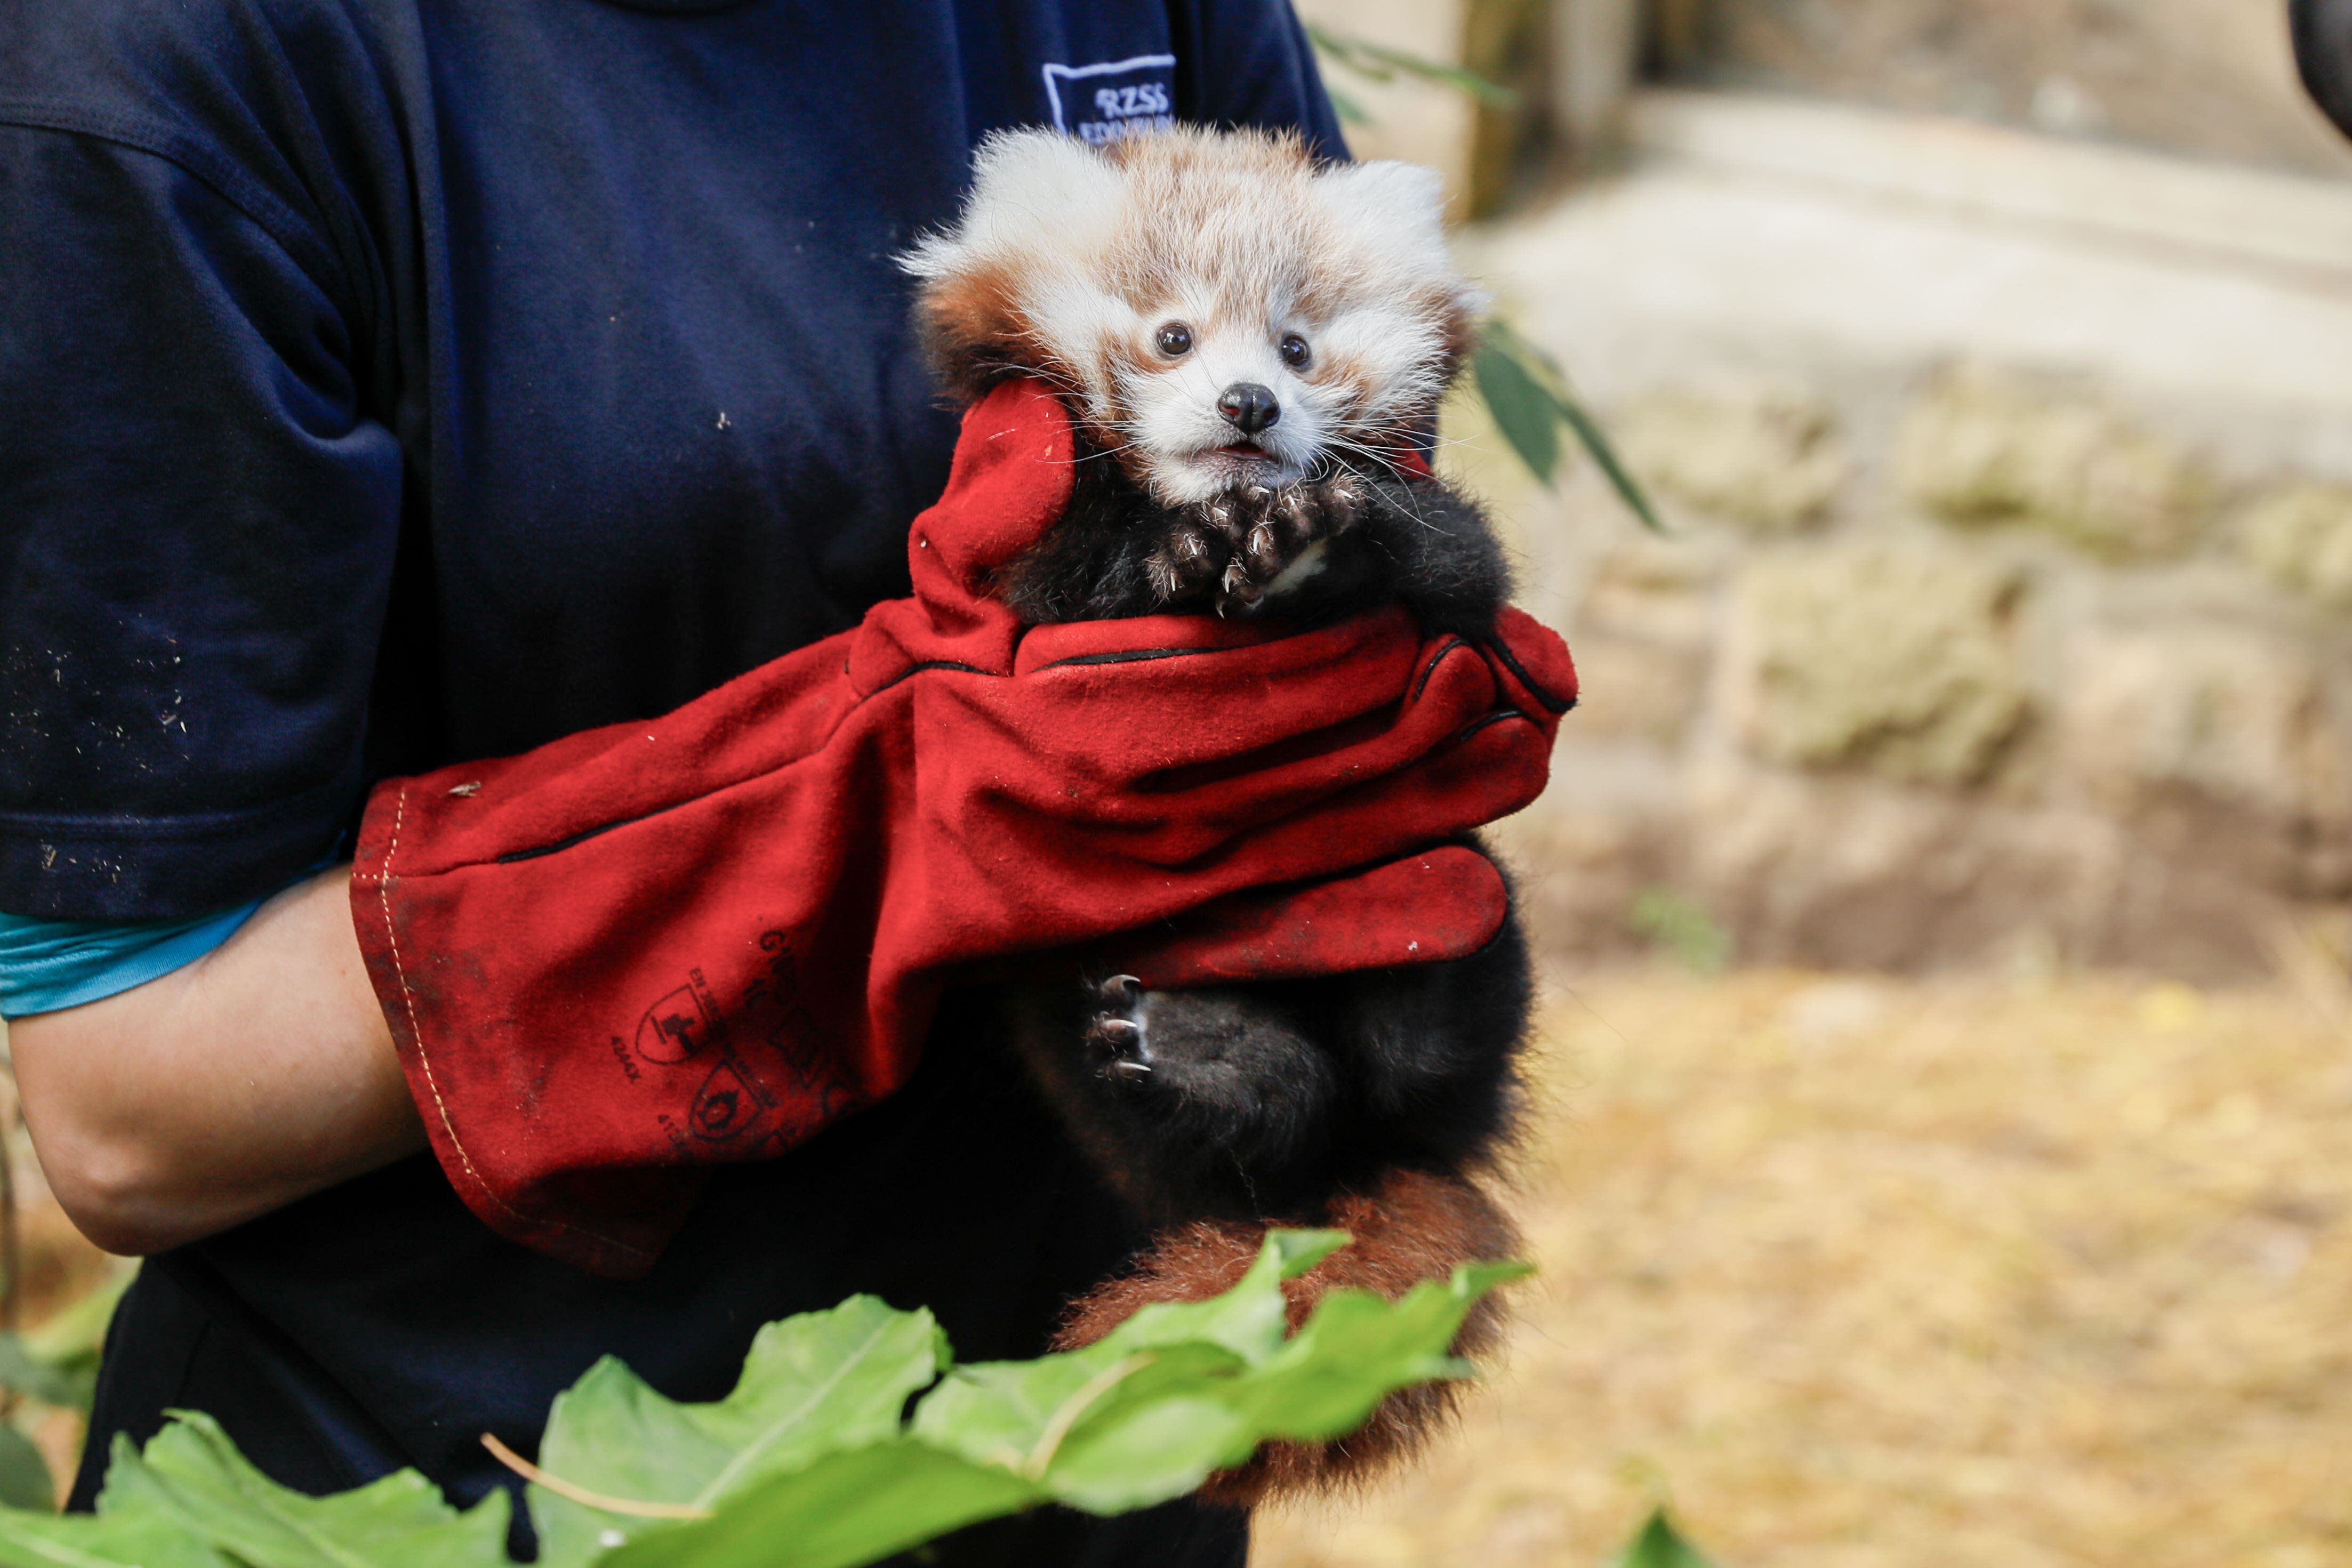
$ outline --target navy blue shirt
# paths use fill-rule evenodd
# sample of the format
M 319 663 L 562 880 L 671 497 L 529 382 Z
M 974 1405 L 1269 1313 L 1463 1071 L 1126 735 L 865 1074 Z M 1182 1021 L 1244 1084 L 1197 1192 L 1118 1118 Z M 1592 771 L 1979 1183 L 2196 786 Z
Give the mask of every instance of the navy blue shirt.
M 371 778 L 521 749 L 580 728 L 664 711 L 904 591 L 904 528 L 941 486 L 954 427 L 911 349 L 895 253 L 952 214 L 971 148 L 991 129 L 1046 122 L 1099 138 L 1129 118 L 1297 124 L 1339 149 L 1306 47 L 1282 0 L 616 4 L 594 0 L 0 0 L 0 910 L 60 919 L 184 917 L 273 891 L 329 849 Z
M 1097 141 L 1169 119 L 1303 128 L 1327 152 L 1341 143 L 1285 0 L 0 0 L 0 910 L 54 919 L 179 918 L 272 892 L 332 848 L 374 778 L 526 748 L 580 728 L 665 711 L 903 592 L 906 526 L 942 486 L 954 427 L 912 350 L 896 253 L 953 214 L 972 146 L 994 128 L 1046 123 Z M 341 1486 L 411 1463 L 467 1497 L 492 1483 L 479 1432 L 529 1443 L 551 1393 L 611 1351 L 680 1397 L 720 1394 L 758 1322 L 865 1288 L 942 1308 L 965 1355 L 1034 1352 L 1061 1296 L 1113 1266 L 1124 1230 L 1019 1095 L 976 1119 L 1003 1075 L 938 1040 L 915 1087 L 785 1161 L 728 1174 L 651 1280 L 598 1282 L 499 1242 L 470 1219 L 427 1161 L 412 1161 L 151 1264 L 118 1324 L 98 1425 L 142 1431 L 167 1403 L 214 1407 L 267 1467 L 299 1485 Z

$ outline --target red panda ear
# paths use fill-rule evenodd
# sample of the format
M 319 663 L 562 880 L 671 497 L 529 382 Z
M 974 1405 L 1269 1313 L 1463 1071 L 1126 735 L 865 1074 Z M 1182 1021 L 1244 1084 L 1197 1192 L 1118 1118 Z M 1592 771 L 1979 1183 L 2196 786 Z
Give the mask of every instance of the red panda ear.
M 1476 350 L 1480 324 L 1490 303 L 1486 295 L 1464 285 L 1433 291 L 1431 307 L 1443 332 L 1445 379 L 1449 383 Z
M 1314 187 L 1350 239 L 1392 265 L 1413 272 L 1451 273 L 1444 229 L 1444 182 L 1435 171 L 1416 164 L 1384 161 L 1327 166 L 1314 176 Z
M 970 399 L 1034 357 L 1034 335 L 1021 304 L 1021 281 L 1099 243 L 1102 233 L 1117 225 L 1124 191 L 1124 176 L 1085 143 L 1049 131 L 993 132 L 975 153 L 972 188 L 955 225 L 919 241 L 899 264 L 923 282 L 917 309 L 917 333 L 933 371 L 952 392 Z
M 1330 165 L 1316 173 L 1313 183 L 1328 212 L 1353 246 L 1395 279 L 1417 313 L 1438 328 L 1448 380 L 1474 350 L 1486 300 L 1454 268 L 1448 251 L 1444 223 L 1444 191 L 1443 178 L 1428 168 L 1396 161 Z
M 950 392 L 968 402 L 976 402 L 988 388 L 1022 364 L 1025 332 L 1012 279 L 1000 268 L 975 267 L 935 276 L 926 282 L 919 297 L 915 319 L 918 343 L 933 375 Z

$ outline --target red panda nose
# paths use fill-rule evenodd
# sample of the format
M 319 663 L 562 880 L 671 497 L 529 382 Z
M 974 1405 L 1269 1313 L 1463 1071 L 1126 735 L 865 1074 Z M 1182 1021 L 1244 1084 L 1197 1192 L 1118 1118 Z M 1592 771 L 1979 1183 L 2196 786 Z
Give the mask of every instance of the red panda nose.
M 1217 406 L 1223 417 L 1248 436 L 1277 423 L 1280 416 L 1279 404 L 1271 390 L 1259 383 L 1241 382 L 1226 387 L 1218 399 Z

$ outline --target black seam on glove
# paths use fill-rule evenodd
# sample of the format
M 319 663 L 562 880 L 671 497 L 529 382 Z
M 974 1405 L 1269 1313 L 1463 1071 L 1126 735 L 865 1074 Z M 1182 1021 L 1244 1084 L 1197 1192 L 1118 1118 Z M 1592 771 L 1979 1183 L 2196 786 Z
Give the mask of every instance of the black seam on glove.
M 1412 700 L 1419 700 L 1438 666 L 1446 656 L 1457 649 L 1472 646 L 1466 640 L 1457 636 L 1450 638 L 1435 651 L 1415 685 L 1412 695 Z
M 1506 643 L 1497 639 L 1488 646 L 1508 669 L 1517 680 L 1550 713 L 1556 716 L 1564 714 L 1574 708 L 1578 700 L 1575 696 L 1560 698 L 1532 678 L 1513 654 Z
M 1216 648 L 1160 648 L 1111 652 L 1074 655 L 1038 666 L 1038 672 L 1074 665 L 1103 665 L 1150 661 L 1229 651 Z

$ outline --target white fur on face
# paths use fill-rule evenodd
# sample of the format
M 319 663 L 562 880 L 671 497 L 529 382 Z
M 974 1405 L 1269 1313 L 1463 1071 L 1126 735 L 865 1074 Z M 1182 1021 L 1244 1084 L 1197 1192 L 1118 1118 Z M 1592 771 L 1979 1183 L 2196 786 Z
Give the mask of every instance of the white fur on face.
M 1449 371 L 1449 340 L 1478 298 L 1446 257 L 1438 176 L 1410 165 L 1375 162 L 1314 170 L 1294 146 L 1263 135 L 1180 130 L 1104 152 L 1048 131 L 999 134 L 982 148 L 971 198 L 956 228 L 921 242 L 904 265 L 934 287 L 985 279 L 1018 318 L 996 349 L 1056 382 L 1133 475 L 1166 503 L 1199 502 L 1252 481 L 1280 485 L 1350 454 L 1375 465 L 1433 413 Z M 1247 438 L 1217 410 L 1219 396 L 1240 382 L 1265 387 L 1280 408 L 1276 422 Z M 1172 321 L 1191 329 L 1192 350 L 1172 359 L 1157 349 L 1158 330 Z M 1292 332 L 1309 344 L 1309 363 L 1294 370 L 1279 348 Z
M 1280 320 L 1247 320 L 1231 325 L 1192 326 L 1194 348 L 1172 362 L 1153 350 L 1122 377 L 1123 426 L 1148 457 L 1147 480 L 1158 498 L 1171 505 L 1199 502 L 1252 481 L 1276 486 L 1303 477 L 1324 456 L 1330 420 L 1323 406 L 1328 394 L 1284 363 L 1277 344 L 1287 327 Z M 1221 413 L 1217 402 L 1227 388 L 1247 383 L 1263 386 L 1276 399 L 1276 422 L 1248 437 Z M 1265 454 L 1256 457 L 1226 450 L 1244 444 Z

